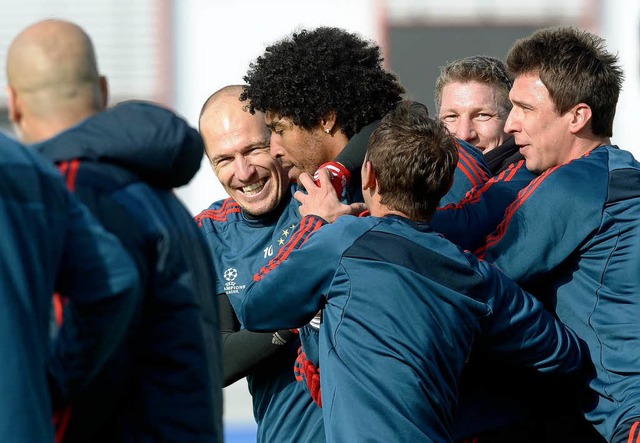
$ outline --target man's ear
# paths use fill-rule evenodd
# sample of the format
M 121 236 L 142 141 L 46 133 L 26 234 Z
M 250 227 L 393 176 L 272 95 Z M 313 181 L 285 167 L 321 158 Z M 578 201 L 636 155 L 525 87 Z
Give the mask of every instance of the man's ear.
M 332 134 L 334 129 L 336 125 L 337 118 L 335 112 L 331 112 L 326 116 L 321 119 L 321 124 L 323 132 L 327 134 Z
M 569 111 L 571 113 L 570 128 L 571 133 L 574 134 L 578 133 L 586 127 L 591 125 L 592 113 L 590 106 L 584 103 L 580 103 L 575 106 Z
M 363 166 L 362 185 L 362 189 L 365 190 L 369 189 L 374 190 L 377 186 L 377 181 L 375 172 L 372 165 L 369 160 L 364 162 Z
M 22 112 L 18 103 L 18 98 L 15 90 L 11 86 L 7 86 L 6 90 L 8 95 L 8 113 L 9 119 L 13 124 L 18 124 L 22 118 Z

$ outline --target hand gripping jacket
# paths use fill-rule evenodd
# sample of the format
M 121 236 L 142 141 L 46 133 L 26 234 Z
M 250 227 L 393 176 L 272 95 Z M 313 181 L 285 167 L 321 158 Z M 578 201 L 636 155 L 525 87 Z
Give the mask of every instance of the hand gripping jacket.
M 450 441 L 459 377 L 474 341 L 480 334 L 489 340 L 495 353 L 541 371 L 569 371 L 580 367 L 582 353 L 576 335 L 565 328 L 543 309 L 542 304 L 524 292 L 490 265 L 477 259 L 431 231 L 427 225 L 413 223 L 401 217 L 342 217 L 329 226 L 317 217 L 309 216 L 302 219 L 300 227 L 276 257 L 256 274 L 243 297 L 231 296 L 240 318 L 250 330 L 271 330 L 305 324 L 323 307 L 323 323 L 320 329 L 320 351 L 323 413 L 328 441 Z

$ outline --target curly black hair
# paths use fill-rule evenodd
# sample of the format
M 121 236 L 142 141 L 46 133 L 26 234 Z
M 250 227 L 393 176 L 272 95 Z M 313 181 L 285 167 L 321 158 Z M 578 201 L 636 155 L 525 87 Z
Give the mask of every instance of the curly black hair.
M 267 47 L 265 53 L 250 64 L 250 69 L 244 77 L 246 84 L 241 100 L 250 100 L 249 111 L 271 112 L 281 117 L 290 118 L 295 124 L 310 130 L 322 120 L 333 112 L 345 135 L 350 138 L 365 126 L 381 118 L 396 106 L 405 91 L 395 76 L 383 69 L 380 48 L 376 45 L 342 29 L 331 27 L 320 27 L 313 30 L 302 30 Z

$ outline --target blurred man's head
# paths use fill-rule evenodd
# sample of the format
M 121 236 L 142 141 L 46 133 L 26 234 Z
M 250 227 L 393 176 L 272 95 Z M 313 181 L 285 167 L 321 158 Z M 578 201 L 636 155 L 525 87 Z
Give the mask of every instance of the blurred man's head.
M 504 63 L 496 58 L 484 56 L 474 56 L 453 61 L 442 67 L 440 75 L 436 81 L 435 100 L 438 116 L 455 136 L 474 145 L 486 153 L 511 137 L 504 132 L 504 124 L 511 108 L 511 103 L 508 96 L 512 83 Z
M 6 65 L 8 82 L 9 108 L 9 116 L 21 139 L 28 143 L 38 142 L 51 137 L 105 108 L 107 101 L 107 86 L 106 79 L 99 75 L 93 45 L 88 35 L 78 26 L 72 23 L 60 20 L 44 20 L 27 27 L 14 39 L 9 48 Z
M 453 181 L 453 177 L 458 159 L 458 144 L 441 121 L 430 118 L 426 106 L 415 102 L 407 101 L 401 103 L 398 107 L 383 118 L 381 124 L 371 135 L 366 158 L 362 168 L 363 193 L 368 207 L 374 190 L 380 203 L 393 211 L 399 211 L 411 219 L 418 221 L 425 221 L 430 219 L 442 197 L 447 193 Z M 375 184 L 372 180 L 372 171 Z
M 394 75 L 384 70 L 379 47 L 357 35 L 338 28 L 322 27 L 298 32 L 266 48 L 265 53 L 254 61 L 244 79 L 247 85 L 242 97 L 250 101 L 251 111 L 264 111 L 269 126 L 272 130 L 272 155 L 282 158 L 285 165 L 295 165 L 294 171 L 314 172 L 321 164 L 333 160 L 344 147 L 350 138 L 365 126 L 381 118 L 399 102 L 404 91 Z
M 288 190 L 289 182 L 287 174 L 279 159 L 274 159 L 270 154 L 270 133 L 265 123 L 263 114 L 259 112 L 253 114 L 248 111 L 246 105 L 239 98 L 244 86 L 236 85 L 223 88 L 212 95 L 204 104 L 199 119 L 199 129 L 205 143 L 206 154 L 214 172 L 227 193 L 250 215 L 259 216 L 269 213 L 277 207 Z

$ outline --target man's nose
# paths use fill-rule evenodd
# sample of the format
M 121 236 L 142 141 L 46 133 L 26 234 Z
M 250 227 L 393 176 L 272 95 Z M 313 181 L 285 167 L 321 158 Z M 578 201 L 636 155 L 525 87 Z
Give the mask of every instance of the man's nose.
M 455 136 L 458 138 L 468 142 L 472 142 L 477 136 L 477 132 L 476 132 L 471 118 L 465 118 L 461 117 L 458 122 L 457 126 L 455 129 Z
M 286 153 L 282 145 L 280 136 L 272 132 L 270 140 L 270 155 L 274 158 L 278 158 L 284 156 Z

